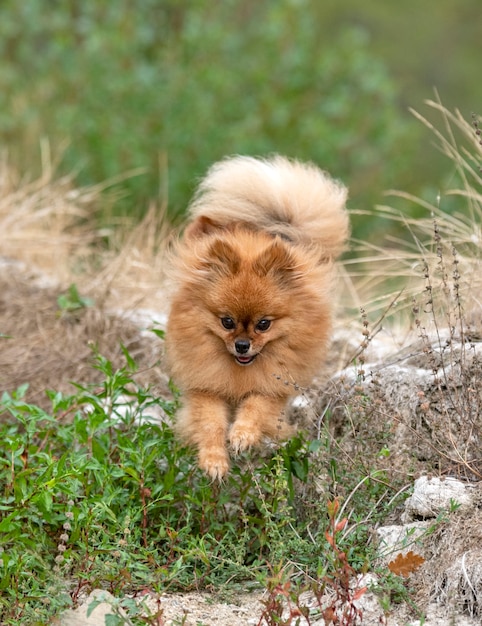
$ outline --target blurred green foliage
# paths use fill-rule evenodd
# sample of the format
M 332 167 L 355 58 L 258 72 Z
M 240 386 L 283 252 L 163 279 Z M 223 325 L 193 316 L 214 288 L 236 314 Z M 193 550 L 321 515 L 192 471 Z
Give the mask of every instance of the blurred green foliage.
M 232 153 L 263 155 L 272 152 L 314 161 L 350 185 L 352 208 L 372 208 L 386 187 L 407 188 L 415 194 L 424 186 L 423 173 L 414 165 L 419 151 L 419 127 L 402 106 L 403 99 L 381 51 L 376 52 L 367 26 L 356 11 L 357 3 L 320 2 L 313 0 L 227 0 L 217 3 L 206 0 L 154 0 L 82 1 L 3 0 L 0 9 L 0 138 L 14 162 L 34 173 L 39 164 L 38 148 L 41 137 L 48 137 L 56 155 L 66 146 L 61 162 L 61 171 L 78 171 L 79 184 L 95 184 L 143 167 L 143 173 L 125 179 L 118 187 L 125 196 L 118 210 L 140 215 L 150 198 L 166 199 L 172 217 L 182 214 L 196 181 L 213 161 Z M 372 0 L 366 3 L 367 16 L 379 16 L 382 3 Z M 354 225 L 359 237 L 368 234 L 360 223 Z M 411 57 L 404 41 L 398 55 Z M 383 9 L 384 22 L 391 25 L 394 18 Z M 437 18 L 427 13 L 426 22 Z M 426 96 L 433 95 L 429 84 Z

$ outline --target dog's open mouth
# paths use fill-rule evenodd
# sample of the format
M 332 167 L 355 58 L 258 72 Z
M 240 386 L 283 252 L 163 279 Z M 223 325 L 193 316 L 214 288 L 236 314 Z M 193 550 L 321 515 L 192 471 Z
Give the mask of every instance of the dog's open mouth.
M 250 356 L 238 356 L 240 355 L 235 356 L 236 361 L 241 365 L 248 365 L 252 363 L 255 359 L 257 356 L 257 354 Z

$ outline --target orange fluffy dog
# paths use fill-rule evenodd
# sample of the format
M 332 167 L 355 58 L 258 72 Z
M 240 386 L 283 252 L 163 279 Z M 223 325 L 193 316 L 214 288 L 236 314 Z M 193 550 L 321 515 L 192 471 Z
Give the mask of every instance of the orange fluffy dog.
M 280 439 L 290 435 L 292 430 L 284 418 L 284 406 L 298 385 L 307 385 L 323 361 L 331 331 L 333 261 L 340 254 L 348 234 L 348 217 L 345 209 L 346 189 L 312 164 L 307 165 L 278 156 L 265 160 L 237 156 L 215 164 L 201 183 L 190 208 L 190 222 L 175 252 L 173 271 L 177 286 L 172 304 L 167 330 L 167 353 L 173 378 L 184 394 L 184 404 L 177 418 L 177 430 L 184 440 L 197 448 L 199 465 L 212 479 L 221 479 L 229 470 L 228 444 L 235 454 L 260 443 L 264 437 Z

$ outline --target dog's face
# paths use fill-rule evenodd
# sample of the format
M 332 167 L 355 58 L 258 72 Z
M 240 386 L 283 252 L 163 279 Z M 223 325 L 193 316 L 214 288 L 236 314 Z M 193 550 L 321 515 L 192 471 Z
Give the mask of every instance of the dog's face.
M 242 319 L 238 319 L 229 315 L 224 315 L 220 317 L 221 325 L 225 333 L 222 332 L 227 350 L 232 354 L 238 364 L 242 366 L 251 365 L 261 352 L 264 346 L 270 340 L 269 333 L 270 328 L 277 320 L 271 316 L 263 316 L 259 319 L 250 317 Z
M 276 349 L 276 345 L 286 340 L 291 328 L 290 302 L 296 262 L 288 244 L 275 238 L 248 232 L 238 234 L 236 238 L 216 239 L 210 245 L 206 256 L 203 299 L 206 331 L 220 340 L 237 365 L 244 367 L 250 366 Z

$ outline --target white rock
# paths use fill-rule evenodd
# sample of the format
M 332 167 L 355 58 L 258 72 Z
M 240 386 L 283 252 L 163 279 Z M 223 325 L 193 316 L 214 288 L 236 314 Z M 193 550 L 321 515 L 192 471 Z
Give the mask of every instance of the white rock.
M 406 522 L 418 517 L 427 518 L 431 518 L 435 517 L 444 510 L 450 510 L 454 503 L 458 504 L 461 508 L 467 508 L 472 505 L 473 495 L 471 486 L 463 483 L 457 479 L 449 477 L 442 479 L 435 477 L 430 478 L 425 475 L 415 481 L 413 494 L 405 501 L 405 512 L 402 520 Z
M 117 601 L 108 591 L 97 589 L 92 591 L 83 604 L 74 610 L 69 610 L 64 613 L 60 619 L 60 626 L 105 626 L 105 616 L 115 614 L 113 607 Z M 99 602 L 99 604 L 88 615 L 90 605 L 94 602 Z M 119 613 L 122 615 L 126 615 L 120 608 Z
M 420 553 L 420 547 L 417 542 L 426 532 L 430 526 L 430 522 L 424 521 L 420 521 L 402 525 L 394 525 L 379 527 L 376 531 L 378 546 L 378 557 L 382 559 L 387 564 L 395 558 L 399 554 L 405 554 L 411 551 L 416 553 Z

